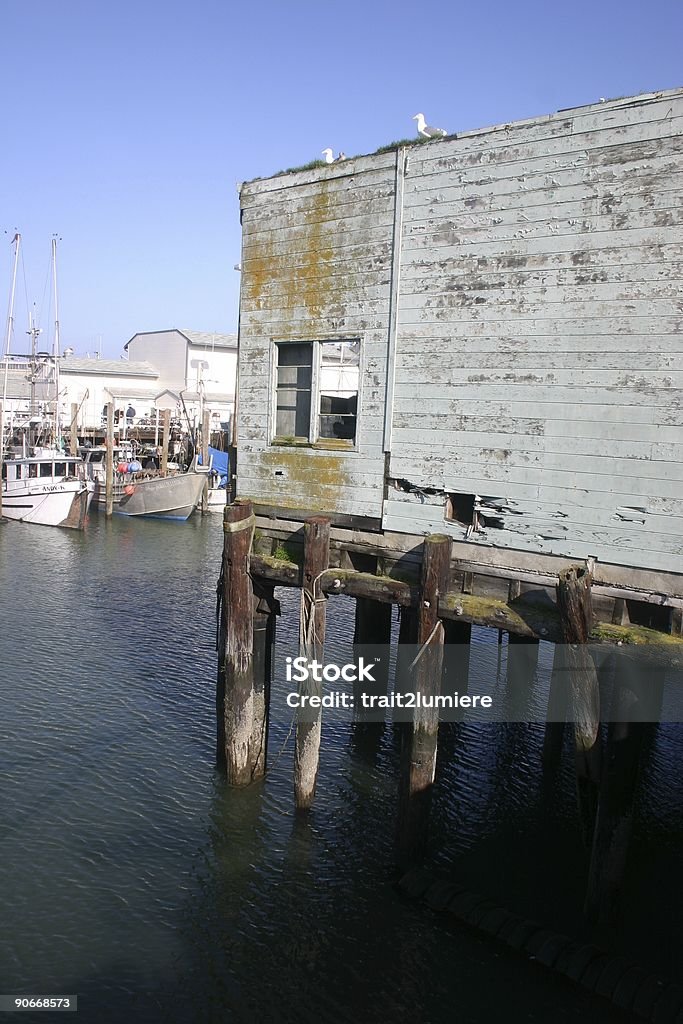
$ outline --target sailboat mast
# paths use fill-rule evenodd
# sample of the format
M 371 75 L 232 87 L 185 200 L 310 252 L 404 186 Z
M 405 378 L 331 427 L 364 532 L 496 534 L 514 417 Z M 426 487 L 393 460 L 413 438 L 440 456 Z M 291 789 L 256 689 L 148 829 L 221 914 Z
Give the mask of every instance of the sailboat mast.
M 13 239 L 15 249 L 9 299 L 4 351 L 5 362 L 2 401 L 2 416 L 0 416 L 0 466 L 4 453 L 4 418 L 6 410 L 9 357 L 14 320 L 14 307 L 17 273 L 21 239 L 21 235 L 17 231 Z
M 53 278 L 55 321 L 54 343 L 53 354 L 55 371 L 55 391 L 54 438 L 55 443 L 59 444 L 61 440 L 60 401 L 59 393 L 60 389 L 59 358 L 59 316 L 57 282 L 57 261 L 56 257 L 57 243 L 57 238 L 53 235 L 52 242 L 52 262 Z
M 15 244 L 15 249 L 9 299 L 4 351 L 5 359 L 9 356 L 14 317 L 14 304 L 18 263 L 21 238 L 20 234 L 16 233 L 11 244 Z M 3 392 L 3 398 L 6 396 Z

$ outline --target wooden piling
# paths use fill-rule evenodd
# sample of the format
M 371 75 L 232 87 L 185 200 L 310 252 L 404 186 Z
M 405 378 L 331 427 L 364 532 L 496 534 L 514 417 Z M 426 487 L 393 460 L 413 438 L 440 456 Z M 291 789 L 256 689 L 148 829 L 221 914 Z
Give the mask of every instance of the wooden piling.
M 170 409 L 163 409 L 162 451 L 160 468 L 163 475 L 167 472 L 168 458 L 168 452 L 170 440 Z
M 224 736 L 226 774 L 229 783 L 236 786 L 248 784 L 253 778 L 253 745 L 254 697 L 253 660 L 253 589 L 249 571 L 249 557 L 255 521 L 251 501 L 238 501 L 224 509 L 224 537 L 221 582 L 221 610 L 218 688 L 223 688 L 223 724 L 218 726 L 218 734 Z
M 401 755 L 401 772 L 399 802 L 398 847 L 399 865 L 404 868 L 420 860 L 425 849 L 432 789 L 436 766 L 439 708 L 424 706 L 440 694 L 443 660 L 444 628 L 438 616 L 438 597 L 447 593 L 449 578 L 451 539 L 442 535 L 431 535 L 424 540 L 417 636 L 418 652 L 414 662 L 411 689 L 416 695 L 420 705 L 415 708 L 411 730 L 404 738 Z
M 302 591 L 302 610 L 300 654 L 311 661 L 323 662 L 326 618 L 326 599 L 321 592 L 319 576 L 329 565 L 330 529 L 330 519 L 323 516 L 313 516 L 304 523 L 304 553 Z M 294 778 L 295 802 L 298 810 L 310 809 L 314 797 L 318 768 L 321 731 L 322 711 L 308 706 L 300 716 L 296 726 Z M 304 696 L 322 697 L 322 683 L 309 678 L 307 683 L 301 684 Z
M 280 608 L 274 597 L 274 587 L 259 581 L 254 586 L 253 647 L 253 671 L 254 701 L 252 739 L 252 778 L 264 776 L 266 770 L 273 657 L 275 637 L 276 615 Z
M 570 699 L 570 715 L 574 730 L 577 797 L 582 830 L 585 843 L 590 846 L 597 807 L 601 768 L 601 751 L 599 739 L 600 715 L 600 700 L 597 674 L 593 660 L 586 646 L 593 623 L 591 595 L 591 575 L 587 567 L 570 567 L 559 575 L 557 589 L 557 599 L 564 642 L 563 658 L 565 671 L 568 676 Z
M 113 492 L 114 474 L 114 455 L 113 451 L 114 443 L 114 406 L 113 402 L 108 402 L 106 408 L 106 431 L 105 472 L 105 517 L 110 518 L 113 514 L 113 506 L 114 496 Z
M 77 402 L 71 402 L 71 409 L 70 432 L 70 450 L 72 455 L 77 456 L 78 454 L 78 416 L 79 406 Z

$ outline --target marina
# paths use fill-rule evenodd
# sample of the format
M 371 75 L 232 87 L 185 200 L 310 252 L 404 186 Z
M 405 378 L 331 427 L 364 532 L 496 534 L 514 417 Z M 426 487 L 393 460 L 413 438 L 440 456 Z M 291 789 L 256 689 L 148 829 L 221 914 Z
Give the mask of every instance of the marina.
M 0 557 L 7 616 L 31 623 L 32 646 L 21 648 L 11 627 L 1 639 L 10 806 L 3 853 L 15 902 L 0 947 L 0 973 L 25 992 L 38 972 L 47 986 L 75 992 L 99 1020 L 431 1021 L 509 1019 L 677 1022 L 681 1017 L 680 771 L 683 712 L 683 447 L 680 441 L 680 304 L 676 295 L 683 90 L 670 89 L 451 135 L 418 119 L 418 135 L 348 159 L 345 154 L 239 184 L 241 247 L 238 336 L 173 329 L 137 332 L 125 345 L 122 366 L 61 350 L 53 238 L 54 345 L 40 352 L 38 320 L 29 315 L 30 354 L 12 351 L 18 232 L 3 364 Z

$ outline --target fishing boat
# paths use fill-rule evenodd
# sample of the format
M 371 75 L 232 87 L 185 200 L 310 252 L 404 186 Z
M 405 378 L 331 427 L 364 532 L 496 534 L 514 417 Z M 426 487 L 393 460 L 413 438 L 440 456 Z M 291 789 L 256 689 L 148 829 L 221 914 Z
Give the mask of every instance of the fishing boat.
M 21 237 L 18 232 L 14 237 L 15 251 L 5 349 L 5 367 L 2 404 L 3 414 L 0 418 L 1 513 L 5 518 L 33 524 L 83 529 L 94 491 L 94 485 L 87 480 L 82 459 L 76 454 L 66 455 L 60 443 L 59 410 L 59 368 L 58 364 L 59 324 L 57 309 L 56 270 L 56 239 L 52 239 L 52 260 L 55 306 L 55 339 L 53 356 L 36 352 L 36 341 L 40 331 L 30 319 L 31 354 L 21 359 L 31 386 L 30 412 L 26 421 L 13 424 L 11 442 L 6 445 L 4 414 L 6 404 L 10 341 L 13 329 L 14 295 Z M 54 394 L 54 410 L 51 418 L 45 414 L 50 402 L 48 397 L 40 410 L 36 398 L 38 385 L 43 387 L 46 397 L 51 389 Z
M 207 484 L 209 469 L 198 464 L 195 458 L 188 470 L 183 472 L 176 465 L 163 470 L 156 465 L 156 460 L 150 459 L 143 461 L 128 458 L 126 451 L 114 446 L 112 476 L 113 512 L 121 515 L 159 518 L 184 521 L 188 519 L 197 505 Z M 93 507 L 104 511 L 106 507 L 106 445 L 82 450 L 86 474 L 94 485 Z
M 2 513 L 8 519 L 41 525 L 83 529 L 95 488 L 85 479 L 82 460 L 57 450 L 35 448 L 27 455 L 8 453 L 2 463 Z

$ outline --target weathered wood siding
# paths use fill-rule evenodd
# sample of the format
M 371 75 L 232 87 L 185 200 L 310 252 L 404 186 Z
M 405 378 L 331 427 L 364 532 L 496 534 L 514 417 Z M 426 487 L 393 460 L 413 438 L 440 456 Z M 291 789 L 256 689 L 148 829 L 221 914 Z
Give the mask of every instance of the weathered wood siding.
M 391 153 L 248 183 L 241 191 L 243 241 L 240 326 L 238 430 L 238 494 L 259 504 L 381 518 L 384 478 L 383 429 L 395 197 L 396 153 Z M 356 451 L 319 447 L 287 447 L 268 444 L 273 432 L 272 372 L 273 342 L 288 340 L 319 340 L 357 337 L 361 342 L 360 388 Z
M 467 537 L 472 542 L 683 573 L 683 433 L 681 429 L 683 364 L 683 91 L 563 112 L 552 117 L 407 149 L 390 475 L 400 488 L 390 487 L 382 521 L 387 530 L 416 533 L 445 529 L 462 540 L 466 526 L 444 520 L 444 493 L 476 495 L 480 527 Z

